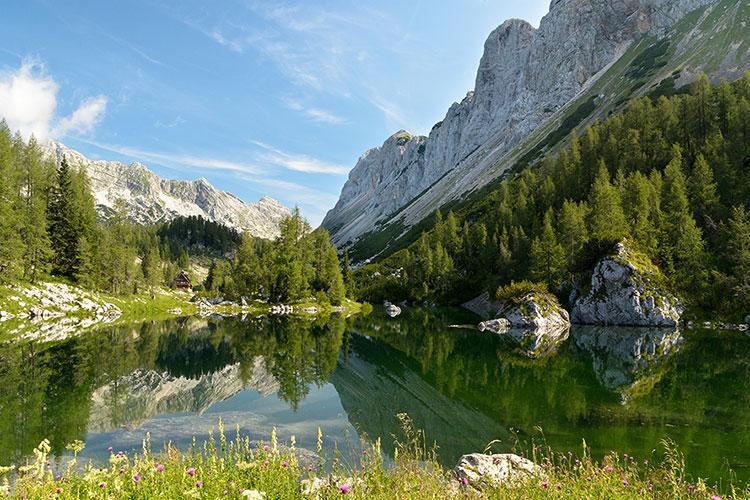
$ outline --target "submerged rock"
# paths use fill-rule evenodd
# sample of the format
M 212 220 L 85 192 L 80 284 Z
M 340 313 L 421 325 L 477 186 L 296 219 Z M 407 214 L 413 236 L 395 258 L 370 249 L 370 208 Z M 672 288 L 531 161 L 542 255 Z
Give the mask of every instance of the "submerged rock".
M 592 274 L 590 292 L 576 301 L 571 314 L 574 323 L 597 325 L 668 327 L 676 327 L 684 310 L 680 300 L 663 286 L 663 276 L 657 267 L 644 255 L 638 253 L 629 248 L 627 242 L 619 242 L 612 255 L 605 257 L 598 262 Z
M 501 454 L 489 455 L 476 453 L 462 456 L 453 471 L 459 480 L 467 480 L 470 485 L 478 487 L 484 484 L 495 486 L 502 485 L 512 485 L 521 483 L 531 478 L 544 476 L 541 467 L 529 460 L 514 454 Z

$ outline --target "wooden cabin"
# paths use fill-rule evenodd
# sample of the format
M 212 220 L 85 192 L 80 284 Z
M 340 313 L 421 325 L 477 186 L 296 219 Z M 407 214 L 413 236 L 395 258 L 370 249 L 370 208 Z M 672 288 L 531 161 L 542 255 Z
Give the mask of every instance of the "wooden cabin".
M 189 277 L 186 271 L 182 270 L 177 276 L 174 280 L 174 286 L 176 289 L 183 290 L 192 291 L 193 286 Z

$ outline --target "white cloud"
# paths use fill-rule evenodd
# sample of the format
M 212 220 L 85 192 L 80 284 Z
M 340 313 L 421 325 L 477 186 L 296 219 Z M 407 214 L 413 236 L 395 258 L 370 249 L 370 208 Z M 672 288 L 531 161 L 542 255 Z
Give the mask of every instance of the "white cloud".
M 293 154 L 282 151 L 267 144 L 257 141 L 251 142 L 265 151 L 257 157 L 262 161 L 285 168 L 289 170 L 310 173 L 335 174 L 345 174 L 350 170 L 347 167 L 326 162 L 304 155 Z
M 0 74 L 0 118 L 4 119 L 12 130 L 18 130 L 26 140 L 33 135 L 40 140 L 60 137 L 70 133 L 84 134 L 90 132 L 103 116 L 106 109 L 107 99 L 104 95 L 87 99 L 68 117 L 57 117 L 57 96 L 59 87 L 52 77 L 47 75 L 42 64 L 32 60 L 25 60 L 17 71 L 8 73 Z
M 107 101 L 107 97 L 103 96 L 86 99 L 70 116 L 61 119 L 52 131 L 52 136 L 57 137 L 64 136 L 70 133 L 85 134 L 91 131 L 96 124 L 100 121 L 103 116 L 106 109 Z
M 221 159 L 199 156 L 149 151 L 141 149 L 115 145 L 86 141 L 82 141 L 93 145 L 99 148 L 133 158 L 139 161 L 152 162 L 167 166 L 187 166 L 210 170 L 221 170 L 247 174 L 254 174 L 261 173 L 263 169 L 253 164 L 241 162 L 234 162 Z
M 333 113 L 323 109 L 315 107 L 306 107 L 301 101 L 294 99 L 288 98 L 283 100 L 286 107 L 292 110 L 300 112 L 304 114 L 314 121 L 329 124 L 340 124 L 347 123 L 345 119 Z

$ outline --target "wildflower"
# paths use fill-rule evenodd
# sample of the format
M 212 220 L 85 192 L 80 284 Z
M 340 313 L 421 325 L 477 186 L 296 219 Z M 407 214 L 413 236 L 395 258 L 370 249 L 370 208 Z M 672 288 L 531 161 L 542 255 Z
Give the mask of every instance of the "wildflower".
M 590 476 L 589 476 L 585 479 L 589 482 L 593 481 L 592 480 L 592 477 Z
M 263 446 L 263 450 L 266 452 L 268 452 L 270 449 L 269 444 L 268 446 L 267 444 Z
M 561 483 L 556 483 L 555 487 L 556 487 L 559 491 L 562 487 Z
M 125 470 L 122 466 L 119 470 L 119 473 L 122 474 L 126 471 Z
M 622 481 L 624 486 L 627 486 L 628 485 L 628 481 L 627 479 L 623 479 L 623 481 Z
M 542 482 L 542 487 L 546 489 L 549 487 L 549 482 L 545 480 L 545 481 Z
M 287 467 L 289 466 L 289 462 L 288 460 L 284 460 L 282 463 L 282 467 L 286 468 Z
M 111 453 L 113 451 L 113 447 L 111 446 L 110 445 L 107 449 L 107 451 Z
M 613 468 L 611 465 L 607 467 L 607 471 L 608 473 L 612 473 L 613 472 Z
M 650 484 L 648 486 L 648 491 L 651 492 L 653 491 L 653 486 L 654 485 Z
M 267 460 L 265 460 L 264 463 L 265 466 L 269 465 L 270 462 Z
M 464 477 L 463 479 L 462 477 L 462 484 L 465 486 L 469 484 L 469 482 L 468 478 Z
M 57 487 L 55 491 L 56 494 L 60 494 L 62 493 L 62 489 L 59 487 Z
M 155 467 L 156 472 L 160 473 L 164 471 L 164 465 L 160 463 L 158 465 L 157 463 L 156 469 Z
M 203 484 L 202 481 L 198 480 L 196 483 L 196 487 L 198 488 L 202 488 Z
M 224 490 L 223 493 L 224 496 L 227 496 L 228 494 L 228 490 Z
M 688 484 L 687 488 L 688 492 L 692 493 L 693 492 L 695 491 L 696 487 L 694 484 Z
M 187 469 L 186 472 L 191 477 L 195 475 L 195 468 L 193 467 L 191 467 Z
M 339 488 L 341 493 L 344 494 L 348 494 L 350 491 L 350 486 L 347 484 L 342 484 Z
M 133 476 L 133 480 L 135 483 L 139 483 L 140 482 L 142 478 L 140 474 L 138 473 L 137 473 Z
M 720 496 L 714 495 L 711 498 L 711 500 L 722 500 L 722 498 Z
M 643 465 L 648 465 L 649 462 L 648 459 L 644 459 L 643 461 Z

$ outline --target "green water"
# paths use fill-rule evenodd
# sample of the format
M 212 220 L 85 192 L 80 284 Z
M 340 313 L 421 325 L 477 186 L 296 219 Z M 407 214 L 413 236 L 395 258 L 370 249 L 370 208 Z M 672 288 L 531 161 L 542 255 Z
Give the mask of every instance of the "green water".
M 744 483 L 750 476 L 750 337 L 738 332 L 595 328 L 574 328 L 568 339 L 542 358 L 532 359 L 500 336 L 447 326 L 477 320 L 459 311 L 408 310 L 395 319 L 377 311 L 368 317 L 317 319 L 274 318 L 205 320 L 196 318 L 105 328 L 53 343 L 23 342 L 0 344 L 0 463 L 21 463 L 42 438 L 49 438 L 58 457 L 65 454 L 65 445 L 79 438 L 87 443 L 84 456 L 103 461 L 110 445 L 117 450 L 138 450 L 147 431 L 155 448 L 168 441 L 187 446 L 194 434 L 201 439 L 221 418 L 231 430 L 237 425 L 254 440 L 267 439 L 275 426 L 282 440 L 294 434 L 300 447 L 314 448 L 317 427 L 324 431 L 326 449 L 341 449 L 345 460 L 354 461 L 363 440 L 381 437 L 385 454 L 393 453 L 393 436 L 399 434 L 397 413 L 407 413 L 437 446 L 440 460 L 449 467 L 464 453 L 482 451 L 491 440 L 499 439 L 494 451 L 527 450 L 530 443 L 545 444 L 557 451 L 579 453 L 583 438 L 597 457 L 614 450 L 644 459 L 658 459 L 661 439 L 670 438 L 684 454 L 690 473 L 715 481 L 736 477 Z

